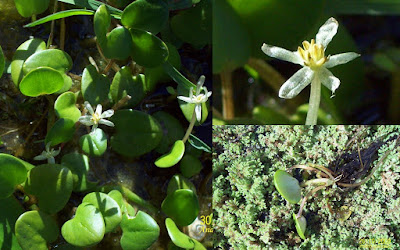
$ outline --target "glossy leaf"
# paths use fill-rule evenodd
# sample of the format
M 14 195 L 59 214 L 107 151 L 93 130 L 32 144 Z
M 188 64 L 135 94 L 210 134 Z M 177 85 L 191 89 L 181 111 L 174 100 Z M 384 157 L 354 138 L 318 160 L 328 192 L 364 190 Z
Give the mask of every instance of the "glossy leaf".
M 24 164 L 23 161 L 11 155 L 5 154 L 0 154 L 0 199 L 5 198 L 9 196 L 13 193 L 16 186 L 23 183 L 26 179 L 28 170 Z
M 168 4 L 163 0 L 136 0 L 126 7 L 123 12 L 121 19 L 122 24 L 127 27 L 139 29 L 148 31 L 154 34 L 159 33 L 163 27 L 167 23 L 169 15 Z
M 122 219 L 122 215 L 120 207 L 116 201 L 111 198 L 111 197 L 104 193 L 98 192 L 93 192 L 86 195 L 82 201 L 93 205 L 98 208 L 102 215 L 105 223 L 105 233 L 113 231 L 120 223 Z
M 58 120 L 57 120 L 48 132 L 45 138 L 45 144 L 51 142 L 51 146 L 53 146 L 57 145 L 61 143 L 67 142 L 72 139 L 75 132 L 75 123 L 73 120 L 66 118 L 62 118 Z
M 5 60 L 2 48 L 1 47 L 0 45 L 0 77 L 2 76 L 5 66 Z
M 40 19 L 26 25 L 23 26 L 26 28 L 33 27 L 50 21 L 64 18 L 72 16 L 81 15 L 94 15 L 94 11 L 90 10 L 80 9 L 72 9 L 70 10 L 60 11 L 56 13 L 52 14 Z
M 25 211 L 15 198 L 12 196 L 7 198 L 1 199 L 0 206 L 0 246 L 4 249 L 13 249 L 17 250 L 21 249 L 17 241 L 15 234 L 15 223 L 20 215 Z
M 166 112 L 162 111 L 159 111 L 155 113 L 154 112 L 153 116 L 160 124 L 162 128 L 163 134 L 162 139 L 160 143 L 156 149 L 157 152 L 162 153 L 166 153 L 170 148 L 174 142 L 178 140 L 183 138 L 184 134 L 184 130 L 180 122 L 173 116 Z
M 211 147 L 204 142 L 200 139 L 192 134 L 189 135 L 189 140 L 188 140 L 191 145 L 195 148 L 203 151 L 209 153 L 211 153 Z
M 45 42 L 40 39 L 35 38 L 26 41 L 19 46 L 15 52 L 12 60 L 11 67 L 11 76 L 14 83 L 17 86 L 17 88 L 24 75 L 22 69 L 24 63 L 26 59 L 27 59 L 32 55 L 37 52 L 42 51 L 46 49 L 46 45 Z
M 80 138 L 79 143 L 82 149 L 85 153 L 90 155 L 93 156 L 99 156 L 103 155 L 107 148 L 107 137 L 103 130 L 99 128 L 96 129 L 96 130 L 86 135 L 84 135 Z
M 40 67 L 31 71 L 24 77 L 19 85 L 20 90 L 22 94 L 32 97 L 36 97 L 42 95 L 51 94 L 56 92 L 61 89 L 64 85 L 64 80 L 62 76 L 58 71 L 48 67 Z
M 193 249 L 195 245 L 194 241 L 188 236 L 180 231 L 173 220 L 169 218 L 167 218 L 165 222 L 165 223 L 169 236 L 174 244 L 179 247 L 186 249 Z
M 304 240 L 306 239 L 305 236 L 306 224 L 307 224 L 306 220 L 304 216 L 302 216 L 299 218 L 298 219 L 295 213 L 293 213 L 293 218 L 295 222 L 295 225 L 297 232 L 302 239 Z
M 113 149 L 120 154 L 130 157 L 136 157 L 152 151 L 160 142 L 162 137 L 161 127 L 155 118 L 145 113 L 134 110 L 118 110 L 110 119 L 115 125 L 116 133 L 111 138 L 111 145 Z
M 60 2 L 69 3 L 69 4 L 81 7 L 84 7 L 95 11 L 102 5 L 104 5 L 104 3 L 99 1 L 93 0 L 57 0 Z M 109 5 L 106 5 L 111 14 L 115 18 L 120 18 L 121 14 L 122 16 L 122 11 Z
M 57 239 L 59 234 L 59 230 L 57 225 L 53 218 L 47 214 L 41 211 L 29 211 L 24 213 L 20 216 L 16 222 L 15 229 L 17 239 L 22 249 L 48 250 L 47 244 L 52 242 Z
M 197 174 L 201 171 L 203 167 L 201 162 L 198 158 L 193 156 L 189 154 L 186 154 L 182 159 L 180 163 L 180 171 L 181 171 L 183 176 L 187 178 L 191 178 L 193 176 Z
M 170 152 L 161 156 L 157 159 L 156 158 L 155 164 L 156 166 L 162 168 L 166 168 L 171 167 L 178 163 L 182 158 L 184 154 L 185 150 L 185 145 L 182 140 L 177 140 L 172 147 Z
M 193 191 L 196 195 L 196 188 L 192 182 L 191 182 L 186 178 L 179 174 L 175 174 L 171 179 L 168 184 L 167 191 L 167 195 L 173 194 L 176 190 L 183 189 L 187 189 Z
M 131 99 L 127 103 L 127 107 L 134 107 L 140 103 L 144 98 L 146 96 L 146 92 L 145 75 L 141 74 L 134 76 L 132 75 L 129 67 L 123 66 L 119 72 L 117 72 L 113 79 L 110 89 L 110 93 L 113 100 L 116 104 L 120 100 L 127 95 L 131 95 Z
M 23 71 L 25 75 L 35 69 L 39 67 L 48 67 L 56 70 L 61 73 L 65 73 L 71 69 L 73 63 L 71 57 L 65 52 L 61 50 L 55 49 L 48 49 L 46 50 L 40 51 L 32 55 L 27 59 L 23 65 Z
M 186 226 L 191 224 L 195 220 L 198 215 L 199 211 L 199 204 L 197 196 L 192 190 L 184 189 L 179 189 L 168 195 L 167 196 L 162 203 L 161 207 L 163 212 L 169 217 L 171 217 L 178 225 L 182 226 Z
M 64 118 L 72 120 L 73 122 L 77 122 L 80 116 L 81 116 L 81 112 L 76 106 L 76 97 L 75 93 L 71 92 L 65 92 L 59 96 L 55 102 L 54 107 L 55 112 L 58 117 L 60 118 Z
M 84 202 L 78 206 L 74 218 L 68 221 L 63 225 L 61 229 L 62 235 L 67 242 L 75 246 L 84 247 L 88 247 L 94 245 L 98 243 L 103 239 L 105 231 L 105 226 L 103 217 L 100 211 L 96 207 L 91 204 Z
M 73 188 L 73 177 L 71 171 L 67 168 L 57 164 L 43 164 L 45 165 L 40 165 L 32 169 L 29 174 L 28 178 L 25 184 L 25 190 L 30 194 L 37 196 L 39 203 L 39 207 L 41 211 L 46 212 L 52 214 L 57 212 L 61 210 L 65 206 L 69 199 Z
M 182 86 L 180 87 L 185 88 L 188 90 L 191 88 L 196 89 L 196 85 L 191 82 L 180 73 L 171 63 L 167 62 L 162 65 L 164 69 L 164 70 L 174 81 L 178 83 L 178 86 Z
M 289 202 L 293 204 L 295 204 L 299 202 L 301 198 L 301 191 L 298 180 L 293 177 L 288 173 L 285 171 L 281 170 L 277 170 L 274 175 L 274 184 L 279 193 Z
M 153 35 L 149 32 L 137 29 L 131 28 L 130 31 L 132 36 L 133 48 L 132 55 L 132 59 L 139 64 L 145 67 L 155 67 L 160 65 L 167 61 L 169 53 L 166 44 L 161 40 L 157 37 Z
M 85 155 L 74 152 L 65 155 L 62 157 L 61 164 L 67 167 L 72 173 L 74 181 L 74 184 L 73 191 L 77 192 L 81 192 L 86 190 L 95 186 L 96 183 L 92 182 L 91 182 L 87 179 L 87 175 L 89 171 L 89 158 Z
M 70 78 L 67 74 L 63 74 L 62 72 L 61 76 L 62 75 L 64 82 L 64 83 L 61 89 L 54 93 L 58 94 L 61 94 L 71 89 L 73 83 L 71 77 Z
M 110 80 L 106 76 L 101 74 L 97 72 L 96 68 L 92 65 L 88 65 L 84 70 L 82 76 L 81 88 L 83 97 L 85 101 L 88 101 L 91 105 L 95 106 L 102 103 L 107 99 L 110 86 Z
M 50 0 L 32 0 L 28 1 L 22 0 L 14 0 L 15 4 L 16 7 L 19 14 L 24 17 L 30 17 L 34 15 L 40 14 L 47 10 Z
M 121 224 L 121 228 L 123 233 L 120 241 L 122 249 L 133 249 L 138 250 L 142 249 L 144 250 L 149 248 L 158 238 L 160 234 L 160 229 L 156 221 L 149 215 L 143 211 L 139 211 L 134 218 L 130 218 L 126 215 L 124 215 Z
M 125 210 L 125 201 L 123 196 L 121 192 L 117 190 L 111 190 L 108 194 L 108 196 L 112 198 L 115 202 L 116 201 L 120 208 L 123 213 Z

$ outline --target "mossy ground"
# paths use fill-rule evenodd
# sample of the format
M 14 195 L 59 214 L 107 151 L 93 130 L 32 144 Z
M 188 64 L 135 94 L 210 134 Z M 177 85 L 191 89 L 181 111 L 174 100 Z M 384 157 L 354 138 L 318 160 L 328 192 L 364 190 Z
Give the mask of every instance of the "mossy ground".
M 400 250 L 400 148 L 395 141 L 400 132 L 400 126 L 251 126 L 213 126 L 213 169 L 214 173 L 213 194 L 215 247 L 226 249 L 353 249 L 374 241 L 371 247 L 378 247 L 377 241 L 385 243 L 391 248 Z M 356 188 L 328 188 L 312 196 L 306 204 L 303 214 L 307 220 L 306 240 L 301 240 L 296 231 L 292 217 L 293 212 L 297 213 L 300 205 L 287 203 L 276 190 L 273 184 L 273 174 L 278 169 L 286 169 L 296 164 L 314 163 L 328 167 L 332 170 L 345 171 L 344 165 L 350 173 L 359 165 L 358 148 L 366 166 L 370 160 L 368 171 L 357 176 L 362 179 L 376 166 L 384 155 L 389 152 L 372 177 L 364 184 Z M 339 220 L 341 206 L 347 206 L 352 212 L 348 220 Z M 294 177 L 301 178 L 300 172 L 294 170 Z M 303 190 L 303 197 L 308 190 Z

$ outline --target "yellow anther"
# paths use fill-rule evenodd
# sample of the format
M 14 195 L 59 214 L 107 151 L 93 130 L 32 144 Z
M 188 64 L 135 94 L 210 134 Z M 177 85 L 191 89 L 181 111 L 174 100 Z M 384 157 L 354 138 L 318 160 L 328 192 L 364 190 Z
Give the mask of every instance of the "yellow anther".
M 299 47 L 298 48 L 298 52 L 303 61 L 305 66 L 308 66 L 313 69 L 316 69 L 323 65 L 328 59 L 324 54 L 324 48 L 321 44 L 316 44 L 314 39 L 312 39 L 310 44 L 308 41 L 303 41 L 302 46 L 303 44 L 303 48 Z

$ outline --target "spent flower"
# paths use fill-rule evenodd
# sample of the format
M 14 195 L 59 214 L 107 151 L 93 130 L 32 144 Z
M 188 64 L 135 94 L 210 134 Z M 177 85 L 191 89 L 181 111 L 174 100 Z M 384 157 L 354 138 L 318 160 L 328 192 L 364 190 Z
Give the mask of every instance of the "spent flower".
M 89 113 L 89 115 L 87 114 L 84 115 L 79 118 L 79 122 L 87 126 L 93 126 L 91 131 L 93 131 L 97 128 L 99 124 L 103 124 L 109 126 L 114 127 L 114 124 L 110 121 L 104 118 L 108 118 L 110 117 L 114 114 L 114 110 L 112 109 L 102 112 L 102 105 L 98 104 L 95 112 L 89 102 L 85 101 L 84 105 L 86 109 Z
M 61 149 L 59 148 L 58 150 L 50 149 L 51 143 L 52 142 L 48 142 L 45 147 L 45 151 L 42 151 L 42 153 L 34 158 L 34 160 L 48 160 L 49 165 L 50 164 L 54 164 L 55 162 L 55 157 L 60 153 Z

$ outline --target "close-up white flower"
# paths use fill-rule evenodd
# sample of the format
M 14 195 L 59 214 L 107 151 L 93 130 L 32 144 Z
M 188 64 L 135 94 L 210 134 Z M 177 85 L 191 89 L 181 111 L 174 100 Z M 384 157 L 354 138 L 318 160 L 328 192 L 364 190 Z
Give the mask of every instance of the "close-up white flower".
M 178 96 L 177 98 L 188 103 L 195 104 L 195 108 L 196 118 L 198 122 L 200 122 L 202 113 L 201 111 L 202 103 L 203 103 L 207 102 L 209 97 L 212 95 L 212 91 L 208 91 L 206 87 L 203 87 L 204 82 L 206 78 L 202 75 L 199 79 L 197 83 L 196 93 L 194 96 L 193 92 L 193 88 L 190 88 L 189 95 L 189 97 L 183 96 Z M 204 93 L 202 93 L 202 90 L 204 90 Z
M 56 150 L 52 149 L 50 149 L 51 143 L 52 142 L 48 142 L 45 147 L 45 151 L 42 151 L 42 153 L 34 158 L 34 160 L 48 160 L 49 165 L 50 164 L 54 164 L 55 163 L 55 159 L 54 157 L 58 155 L 60 153 L 61 149 Z
M 109 126 L 114 127 L 114 124 L 110 121 L 104 118 L 108 118 L 110 117 L 114 114 L 114 110 L 112 109 L 102 112 L 102 105 L 98 104 L 95 112 L 89 102 L 85 101 L 84 105 L 86 109 L 89 113 L 89 115 L 87 114 L 79 118 L 79 122 L 87 126 L 93 126 L 91 131 L 93 131 L 97 128 L 99 124 L 103 124 Z
M 328 45 L 337 32 L 339 24 L 335 18 L 331 17 L 320 27 L 315 39 L 311 39 L 311 43 L 305 40 L 302 44 L 304 48 L 298 47 L 297 51 L 291 51 L 278 47 L 269 45 L 264 43 L 261 48 L 264 53 L 272 57 L 304 66 L 299 70 L 282 85 L 279 91 L 279 97 L 287 99 L 290 99 L 296 96 L 307 86 L 311 83 L 311 90 L 309 108 L 306 124 L 316 124 L 317 114 L 319 105 L 321 88 L 321 83 L 334 93 L 340 84 L 340 80 L 333 75 L 329 69 L 335 66 L 346 63 L 360 56 L 359 54 L 352 52 L 343 53 L 330 56 L 325 56 L 325 51 Z M 309 110 L 312 110 L 311 115 Z

